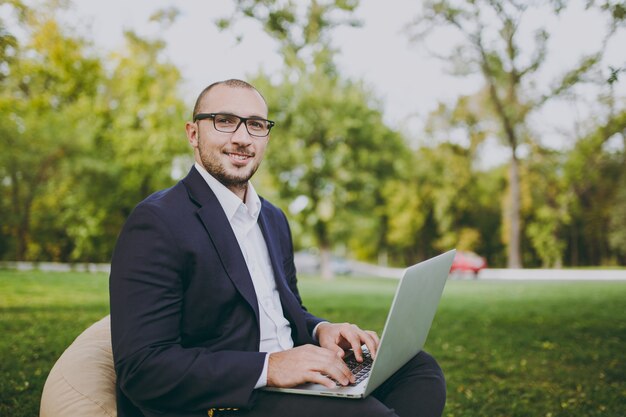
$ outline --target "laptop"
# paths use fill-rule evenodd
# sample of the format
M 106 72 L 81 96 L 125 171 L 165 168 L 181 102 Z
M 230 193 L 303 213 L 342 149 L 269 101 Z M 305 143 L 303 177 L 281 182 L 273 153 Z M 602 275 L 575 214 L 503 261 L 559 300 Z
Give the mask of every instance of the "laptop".
M 362 381 L 352 385 L 329 388 L 320 384 L 308 383 L 290 388 L 265 387 L 263 390 L 296 394 L 329 396 L 358 399 L 366 397 L 419 352 L 423 349 L 428 334 L 451 267 L 456 250 L 452 250 L 445 253 L 407 268 L 397 288 L 386 322 L 375 359 L 363 360 L 370 363 L 365 366 L 358 364 L 351 353 L 347 354 L 345 360 L 349 367 L 356 366 L 357 370 L 352 372 Z M 364 348 L 364 356 L 370 356 Z

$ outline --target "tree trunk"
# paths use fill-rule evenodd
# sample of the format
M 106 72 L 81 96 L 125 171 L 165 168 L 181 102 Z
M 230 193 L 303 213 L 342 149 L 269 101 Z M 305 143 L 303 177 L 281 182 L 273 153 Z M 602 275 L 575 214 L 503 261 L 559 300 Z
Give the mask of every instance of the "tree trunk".
M 28 240 L 28 218 L 26 214 L 24 214 L 17 227 L 16 246 L 15 261 L 22 261 L 26 260 L 26 255 Z
M 509 221 L 508 264 L 508 268 L 522 268 L 521 258 L 520 240 L 520 199 L 519 163 L 515 153 L 515 148 L 512 148 L 512 155 L 509 170 L 509 204 L 507 216 Z
M 574 222 L 571 227 L 570 247 L 571 249 L 570 258 L 571 256 L 570 263 L 571 266 L 579 266 L 578 239 L 578 223 Z
M 382 249 L 378 254 L 378 265 L 387 267 L 389 264 L 389 259 L 388 252 L 386 249 Z
M 320 248 L 320 271 L 322 279 L 326 281 L 334 280 L 334 272 L 332 268 L 332 254 L 330 249 L 328 245 L 324 244 Z
M 11 184 L 12 206 L 13 216 L 12 223 L 13 235 L 15 239 L 15 249 L 14 256 L 16 261 L 25 261 L 27 242 L 29 219 L 28 214 L 29 207 L 25 201 L 23 207 L 20 200 L 21 198 L 20 187 L 22 183 L 18 178 L 17 169 L 11 169 Z
M 320 219 L 317 223 L 314 228 L 320 253 L 319 259 L 320 261 L 320 273 L 323 280 L 329 281 L 334 279 L 334 274 L 331 263 L 332 257 L 331 245 L 329 236 L 327 223 Z

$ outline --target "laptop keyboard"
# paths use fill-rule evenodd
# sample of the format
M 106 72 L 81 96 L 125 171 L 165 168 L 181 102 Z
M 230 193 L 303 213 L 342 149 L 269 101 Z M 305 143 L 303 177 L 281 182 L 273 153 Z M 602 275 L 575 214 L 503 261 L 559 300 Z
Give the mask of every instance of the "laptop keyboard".
M 373 361 L 368 351 L 363 351 L 363 362 L 359 363 L 356 359 L 354 355 L 350 355 L 345 361 L 346 364 L 355 377 L 355 383 L 348 385 L 350 386 L 354 386 L 358 384 L 368 377 L 370 373 Z

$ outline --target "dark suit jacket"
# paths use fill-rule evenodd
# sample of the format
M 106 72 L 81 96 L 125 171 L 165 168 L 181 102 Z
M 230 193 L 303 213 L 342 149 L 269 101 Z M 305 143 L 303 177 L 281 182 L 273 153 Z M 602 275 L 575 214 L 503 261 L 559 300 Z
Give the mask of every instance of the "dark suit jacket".
M 242 254 L 226 216 L 216 197 L 196 169 L 192 168 L 187 177 L 173 187 L 156 193 L 139 204 L 130 215 L 120 235 L 113 255 L 110 280 L 111 324 L 113 349 L 118 389 L 118 412 L 120 417 L 140 415 L 179 416 L 206 415 L 209 408 L 225 407 L 248 408 L 254 403 L 254 386 L 260 375 L 266 354 L 259 352 L 260 337 L 258 304 L 253 285 Z M 308 313 L 302 304 L 297 288 L 291 234 L 283 212 L 263 199 L 259 222 L 267 245 L 284 313 L 290 324 L 295 345 L 313 343 L 312 330 L 321 320 Z

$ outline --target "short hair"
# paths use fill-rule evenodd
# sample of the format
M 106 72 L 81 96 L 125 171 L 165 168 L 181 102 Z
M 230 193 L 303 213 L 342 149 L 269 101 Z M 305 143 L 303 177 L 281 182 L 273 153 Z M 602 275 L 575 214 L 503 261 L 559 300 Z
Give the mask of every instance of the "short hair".
M 215 82 L 204 88 L 197 98 L 193 109 L 192 120 L 198 114 L 200 105 L 205 96 L 209 93 L 212 88 L 219 85 L 224 85 L 229 87 L 238 88 L 250 89 L 256 91 L 267 105 L 265 98 L 263 96 L 254 86 L 247 82 L 239 79 L 229 79 L 227 80 Z

